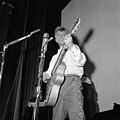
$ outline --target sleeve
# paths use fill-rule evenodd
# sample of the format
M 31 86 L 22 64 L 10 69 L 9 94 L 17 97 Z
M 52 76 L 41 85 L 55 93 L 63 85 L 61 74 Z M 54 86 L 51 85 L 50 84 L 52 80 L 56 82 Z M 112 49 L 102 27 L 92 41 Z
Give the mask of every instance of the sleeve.
M 85 54 L 83 53 L 81 53 L 81 58 L 79 62 L 80 62 L 81 66 L 85 66 L 83 65 L 85 64 L 87 60 Z
M 51 78 L 51 73 L 55 63 L 55 58 L 57 57 L 53 56 L 49 64 L 49 66 L 47 70 L 47 71 L 44 72 L 47 73 Z
M 84 66 L 84 65 L 86 62 L 86 58 L 85 54 L 81 52 L 80 48 L 78 46 L 74 44 L 70 50 L 70 53 L 71 57 L 76 64 L 76 65 L 80 66 Z

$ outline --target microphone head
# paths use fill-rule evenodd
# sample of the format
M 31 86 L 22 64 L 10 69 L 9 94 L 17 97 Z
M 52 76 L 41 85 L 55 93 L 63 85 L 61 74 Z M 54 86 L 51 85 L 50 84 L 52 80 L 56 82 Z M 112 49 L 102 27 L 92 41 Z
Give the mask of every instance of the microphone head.
M 48 33 L 44 33 L 43 36 L 43 38 L 49 38 L 49 34 Z
M 46 51 L 47 49 L 46 41 L 47 43 L 49 36 L 49 34 L 48 33 L 44 33 L 43 36 L 42 46 L 42 50 Z

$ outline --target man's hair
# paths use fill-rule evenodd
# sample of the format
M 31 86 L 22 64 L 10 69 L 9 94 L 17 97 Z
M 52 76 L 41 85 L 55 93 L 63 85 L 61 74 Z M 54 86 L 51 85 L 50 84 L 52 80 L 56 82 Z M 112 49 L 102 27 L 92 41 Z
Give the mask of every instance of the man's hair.
M 70 31 L 66 28 L 62 26 L 59 26 L 55 28 L 55 33 L 59 31 L 62 32 L 64 31 L 67 35 L 69 32 Z

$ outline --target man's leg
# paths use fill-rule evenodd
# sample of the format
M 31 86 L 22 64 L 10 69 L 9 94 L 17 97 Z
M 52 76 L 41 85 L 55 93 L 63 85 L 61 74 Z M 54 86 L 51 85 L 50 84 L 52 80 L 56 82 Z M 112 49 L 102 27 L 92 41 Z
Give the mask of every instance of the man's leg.
M 67 115 L 66 107 L 64 103 L 64 100 L 60 95 L 59 98 L 57 102 L 57 103 L 53 109 L 53 116 L 52 120 L 64 120 Z
M 83 97 L 81 89 L 82 86 L 80 84 L 78 85 L 74 80 L 72 84 L 71 85 L 71 89 L 70 87 L 65 97 L 65 102 L 67 109 L 70 120 L 85 120 L 85 117 L 83 109 Z M 76 79 L 81 80 L 76 77 L 73 79 Z

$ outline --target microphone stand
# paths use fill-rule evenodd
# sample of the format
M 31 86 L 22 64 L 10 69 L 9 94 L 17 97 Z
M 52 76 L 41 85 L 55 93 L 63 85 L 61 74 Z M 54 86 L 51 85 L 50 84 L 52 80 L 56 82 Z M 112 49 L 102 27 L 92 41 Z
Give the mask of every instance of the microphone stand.
M 4 51 L 0 52 L 2 54 L 2 58 L 0 72 L 0 86 L 1 88 L 2 77 L 4 65 L 5 61 L 4 63 L 5 56 L 6 52 L 5 54 L 7 48 L 11 45 L 12 45 L 21 41 L 27 38 L 28 38 L 35 33 L 39 32 L 40 30 L 41 29 L 36 29 L 38 30 L 35 30 L 31 32 L 29 32 L 31 33 L 27 35 L 13 41 L 7 44 L 7 43 L 3 46 L 3 50 Z
M 47 50 L 47 44 L 48 46 L 47 42 L 43 43 L 45 42 L 43 41 L 41 49 L 41 53 L 40 58 L 41 58 L 39 63 L 38 72 L 38 86 L 37 87 L 38 89 L 35 102 L 33 106 L 33 113 L 32 120 L 38 120 L 39 113 L 39 109 L 37 109 L 41 106 L 46 106 L 46 102 L 44 99 L 44 102 L 40 102 L 41 99 L 42 101 L 42 94 L 41 96 L 42 91 L 41 93 L 41 88 L 43 77 L 43 71 L 45 58 L 45 54 Z

